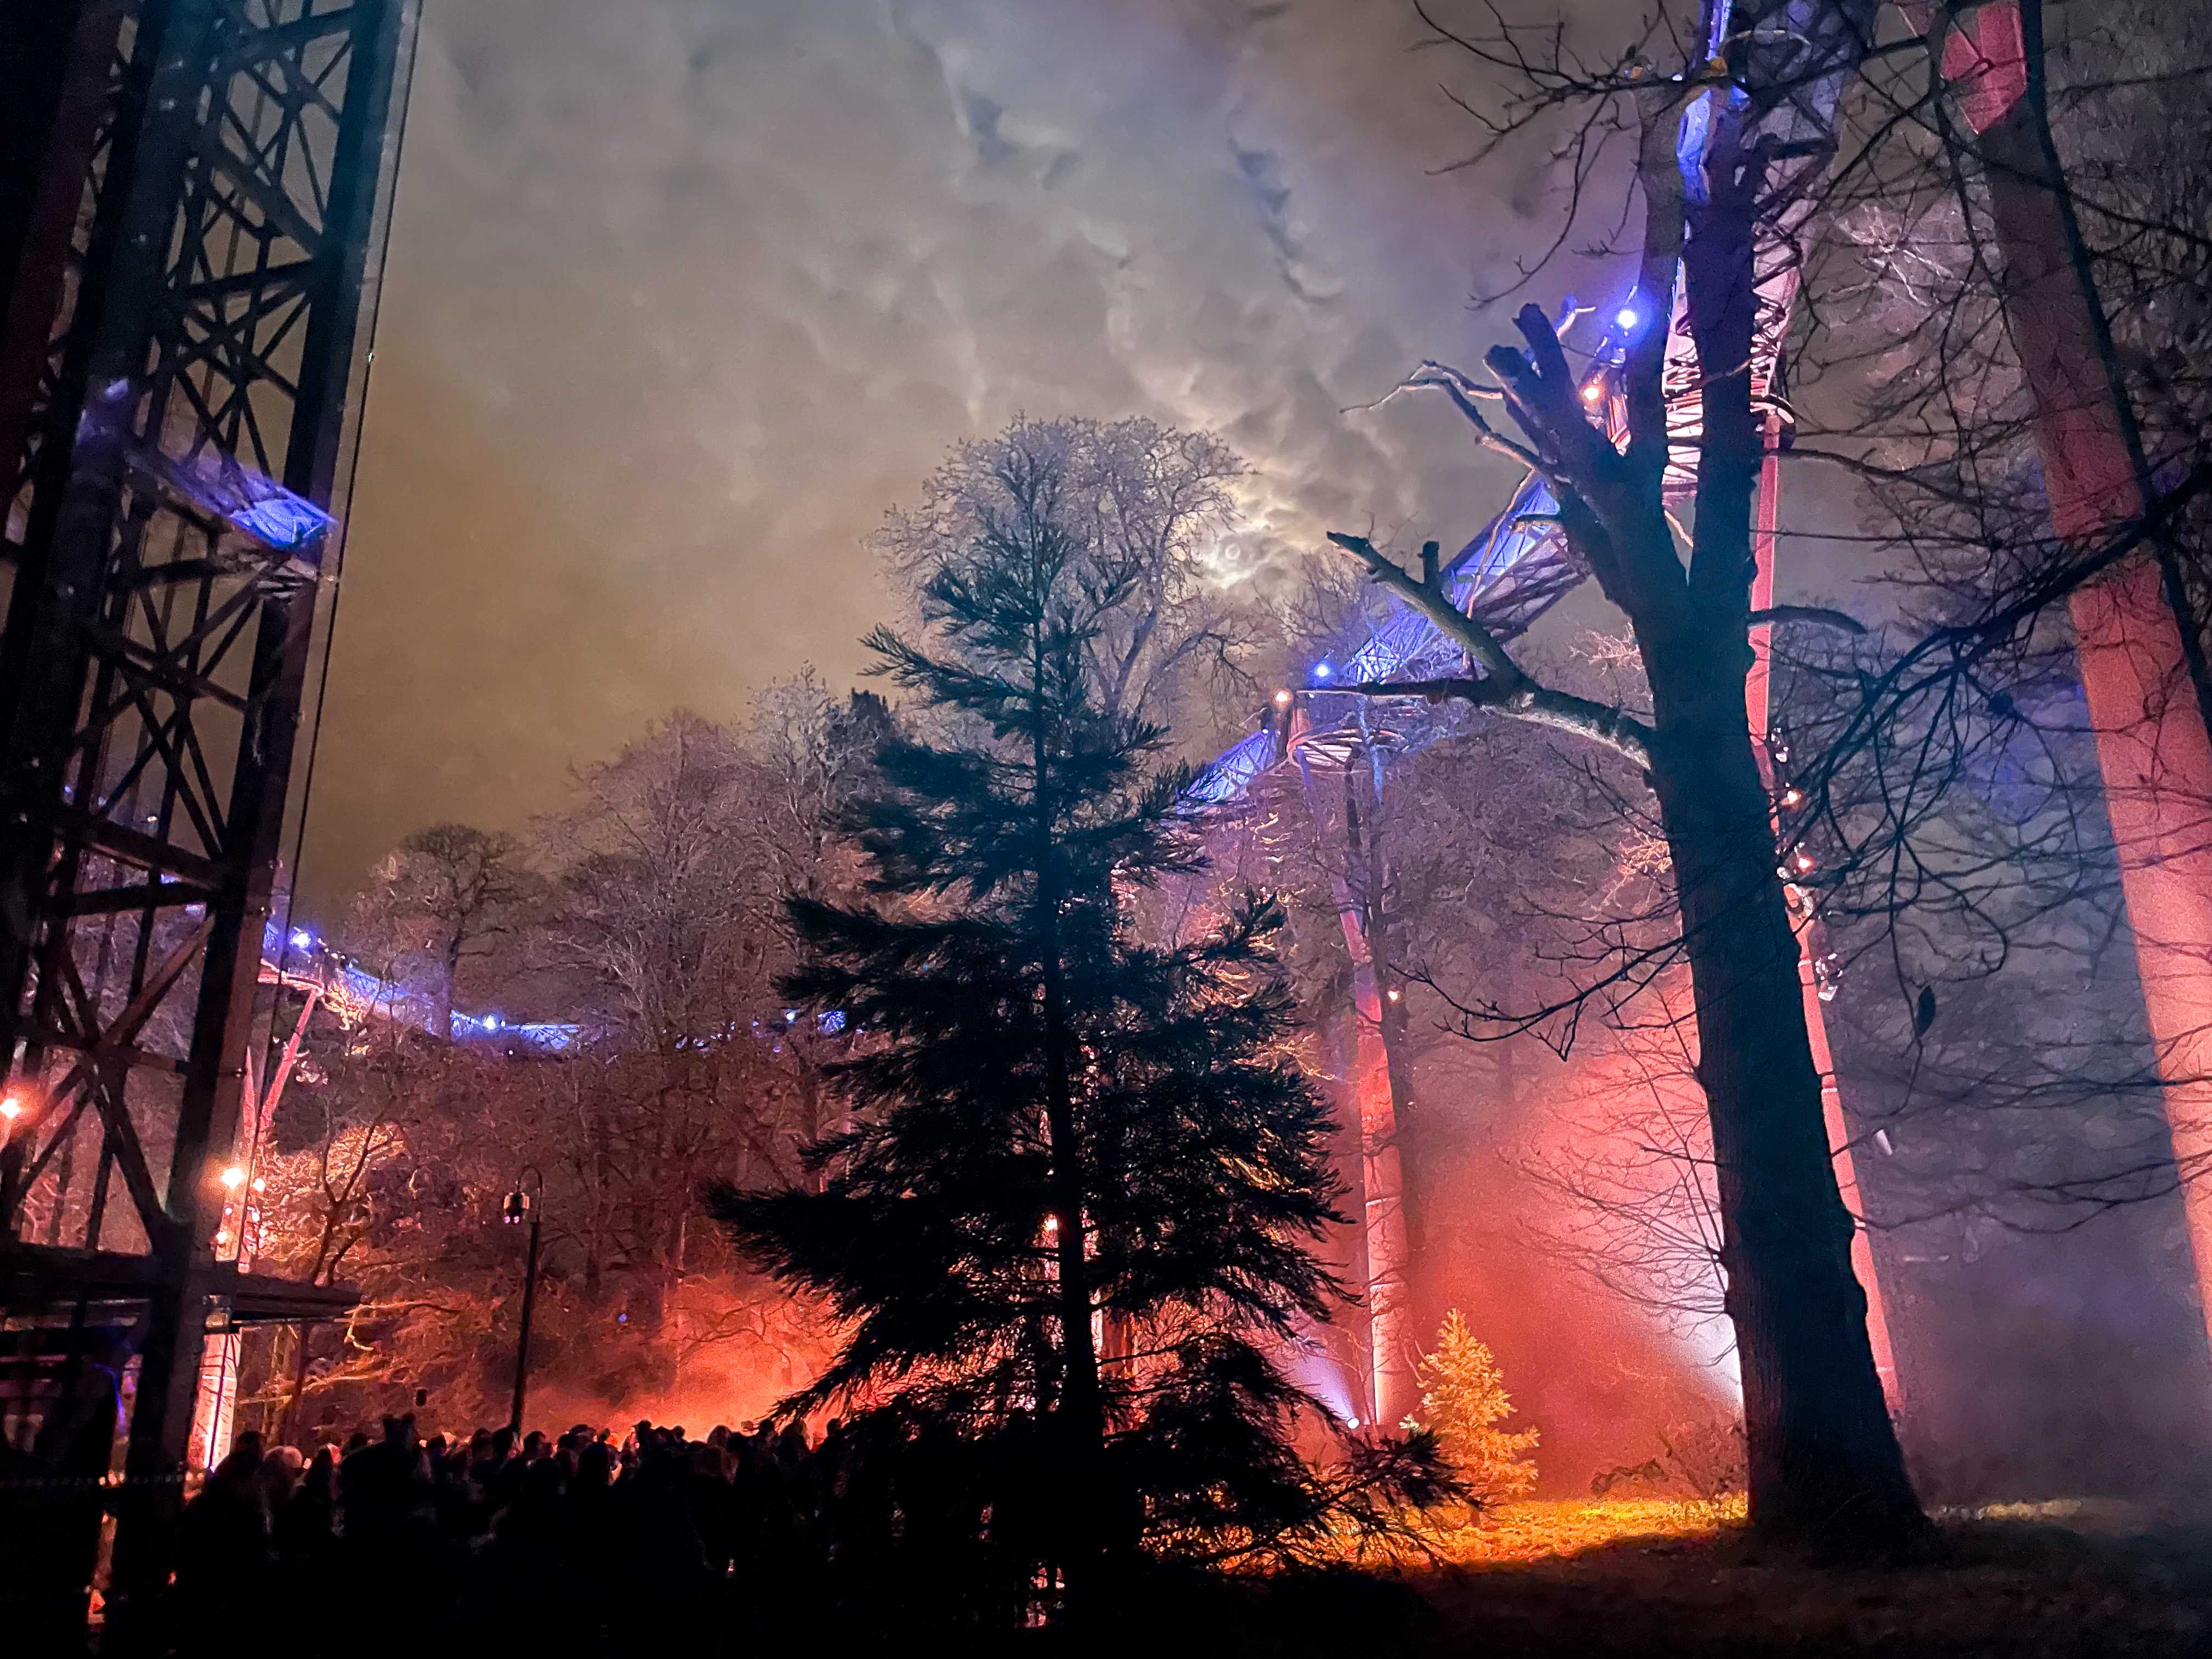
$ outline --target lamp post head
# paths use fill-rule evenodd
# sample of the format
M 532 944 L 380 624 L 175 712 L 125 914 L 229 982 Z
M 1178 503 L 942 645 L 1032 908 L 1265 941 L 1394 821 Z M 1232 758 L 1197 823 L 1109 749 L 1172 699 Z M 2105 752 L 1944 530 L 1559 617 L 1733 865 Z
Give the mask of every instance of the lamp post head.
M 519 1188 L 507 1194 L 502 1207 L 501 1218 L 503 1224 L 520 1224 L 528 1219 L 532 1207 L 530 1195 Z

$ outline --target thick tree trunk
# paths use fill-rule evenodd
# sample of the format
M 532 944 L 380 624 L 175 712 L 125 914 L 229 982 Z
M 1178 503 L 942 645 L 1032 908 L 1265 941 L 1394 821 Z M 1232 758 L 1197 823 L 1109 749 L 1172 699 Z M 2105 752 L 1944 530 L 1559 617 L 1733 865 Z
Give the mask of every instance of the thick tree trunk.
M 1838 1194 L 1801 1003 L 1796 949 L 1774 868 L 1775 848 L 1736 684 L 1730 699 L 1723 673 L 1721 687 L 1665 718 L 1653 775 L 1675 868 L 1694 993 L 1700 1082 L 1707 1097 L 1723 1222 L 1726 1306 L 1735 1328 L 1743 1385 L 1752 1520 L 1763 1534 L 1852 1553 L 1890 1551 L 1917 1538 L 1924 1524 L 1902 1462 L 1867 1333 L 1867 1298 L 1850 1267 L 1854 1223 Z M 1655 699 L 1663 710 L 1677 702 L 1654 672 Z
M 1752 1522 L 1768 1536 L 1851 1554 L 1895 1551 L 1915 1540 L 1926 1526 L 1904 1467 L 1867 1331 L 1868 1298 L 1850 1265 L 1855 1221 L 1841 1200 L 1803 1010 L 1797 949 L 1778 872 L 1771 805 L 1749 732 L 1745 684 L 1754 662 L 1748 632 L 1753 498 L 1763 454 L 1748 376 L 1757 301 L 1752 276 L 1756 173 L 1695 214 L 1683 264 L 1698 360 L 1709 368 L 1701 396 L 1703 433 L 1686 606 L 1660 606 L 1635 620 L 1655 714 L 1651 777 L 1672 858 L 1696 1010 L 1699 1080 L 1706 1095 L 1722 1219 L 1725 1304 L 1734 1324 L 1743 1386 Z M 1644 550 L 1654 567 L 1662 549 Z
M 1390 872 L 1382 829 L 1389 822 L 1385 793 L 1384 749 L 1370 743 L 1364 757 L 1364 770 L 1370 793 L 1363 842 L 1362 928 L 1367 938 L 1380 988 L 1379 1023 L 1397 1127 L 1402 1133 L 1413 1118 L 1415 1096 L 1413 1042 L 1402 994 L 1403 964 L 1400 963 L 1389 902 Z M 1347 809 L 1355 814 L 1358 810 L 1355 801 Z
M 1059 1399 L 1050 1416 L 1066 1486 L 1061 1510 L 1061 1566 L 1066 1576 L 1070 1617 L 1080 1629 L 1106 1612 L 1105 1571 L 1119 1544 L 1115 1522 L 1120 1510 L 1107 1486 L 1104 1465 L 1106 1416 L 1092 1319 L 1093 1300 L 1086 1248 L 1088 1172 L 1076 1121 L 1074 1081 L 1078 1055 L 1068 1023 L 1060 910 L 1066 891 L 1057 836 L 1055 796 L 1044 688 L 1048 684 L 1042 627 L 1035 638 L 1031 761 L 1034 776 L 1036 886 L 1033 911 L 1041 975 L 1045 1112 L 1052 1164 L 1050 1182 L 1062 1373 Z
M 1419 1407 L 1415 1362 L 1419 1346 L 1412 1319 L 1409 1269 L 1411 1258 L 1401 1138 L 1411 1098 L 1410 1069 L 1405 1062 L 1401 1005 L 1389 1000 L 1390 946 L 1385 905 L 1387 873 L 1381 849 L 1380 787 L 1370 814 L 1362 809 L 1363 782 L 1376 762 L 1373 749 L 1349 761 L 1344 782 L 1348 867 L 1340 902 L 1346 938 L 1354 964 L 1353 993 L 1357 1022 L 1353 1085 L 1362 1138 L 1363 1212 L 1366 1231 L 1367 1289 L 1371 1332 L 1372 1421 L 1393 1426 Z
M 1359 1014 L 1354 993 L 1356 969 L 1342 923 L 1341 902 L 1318 854 L 1323 830 L 1314 807 L 1310 771 L 1301 765 L 1298 785 L 1284 798 L 1305 808 L 1310 854 L 1291 860 L 1297 878 L 1310 883 L 1306 902 L 1291 906 L 1289 928 L 1297 956 L 1314 960 L 1310 971 L 1314 997 L 1304 1004 L 1306 1017 L 1319 1037 L 1323 1066 L 1331 1080 L 1336 1128 L 1330 1149 L 1331 1160 L 1345 1186 L 1338 1201 L 1348 1221 L 1329 1234 L 1324 1257 L 1351 1286 L 1364 1285 L 1370 1279 L 1364 1150 L 1357 1087 Z M 1330 1321 L 1315 1333 L 1343 1371 L 1345 1414 L 1367 1421 L 1376 1420 L 1372 1395 L 1373 1358 L 1371 1320 L 1353 1317 Z

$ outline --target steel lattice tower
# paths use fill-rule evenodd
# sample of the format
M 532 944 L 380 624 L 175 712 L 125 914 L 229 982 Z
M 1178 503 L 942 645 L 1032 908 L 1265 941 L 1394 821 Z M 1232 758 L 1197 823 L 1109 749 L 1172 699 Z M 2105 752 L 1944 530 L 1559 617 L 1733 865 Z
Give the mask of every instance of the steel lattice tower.
M 166 1576 L 165 1520 L 177 1504 L 204 1334 L 211 1322 L 312 1316 L 318 1298 L 220 1260 L 221 1169 L 230 1158 L 301 720 L 334 585 L 413 35 L 415 0 L 0 0 L 0 493 L 9 597 L 0 644 L 0 1030 L 9 1080 L 0 1170 L 0 1429 L 52 1491 L 94 1490 L 58 1506 L 10 1577 L 44 1596 L 67 1580 L 79 1616 L 103 1505 L 116 1513 L 116 1610 Z M 129 1411 L 124 1482 L 112 1488 L 83 1396 L 110 1373 L 100 1403 Z

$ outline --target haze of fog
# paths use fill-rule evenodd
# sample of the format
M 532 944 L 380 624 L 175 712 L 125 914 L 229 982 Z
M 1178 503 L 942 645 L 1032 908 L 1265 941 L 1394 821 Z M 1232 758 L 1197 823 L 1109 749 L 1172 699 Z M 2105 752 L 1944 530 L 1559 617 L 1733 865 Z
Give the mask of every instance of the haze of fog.
M 1503 325 L 1468 298 L 1540 246 L 1553 204 L 1534 173 L 1438 171 L 1470 138 L 1404 0 L 1117 0 L 1018 6 L 966 0 L 430 0 L 415 80 L 301 883 L 309 909 L 324 908 L 401 835 L 442 818 L 515 829 L 555 803 L 570 767 L 603 757 L 675 705 L 732 718 L 752 690 L 811 661 L 838 684 L 861 666 L 856 640 L 886 605 L 865 538 L 954 441 L 996 430 L 1011 414 L 1145 415 L 1221 434 L 1252 464 L 1248 533 L 1221 550 L 1224 577 L 1244 579 L 1306 555 L 1331 526 L 1463 538 L 1498 507 L 1507 478 L 1441 407 L 1346 416 L 1426 356 L 1474 359 Z

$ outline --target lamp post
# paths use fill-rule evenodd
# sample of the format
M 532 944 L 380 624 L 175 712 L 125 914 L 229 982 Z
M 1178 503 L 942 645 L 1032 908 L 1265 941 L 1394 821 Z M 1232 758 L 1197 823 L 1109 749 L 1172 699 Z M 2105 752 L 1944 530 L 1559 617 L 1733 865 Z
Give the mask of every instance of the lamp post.
M 502 1224 L 519 1225 L 526 1222 L 529 1231 L 527 1254 L 509 1426 L 518 1443 L 522 1434 L 532 1316 L 538 1274 L 543 1176 L 534 1165 L 526 1165 L 514 1190 L 506 1196 L 502 1210 Z M 525 1189 L 524 1182 L 535 1180 L 536 1195 Z

